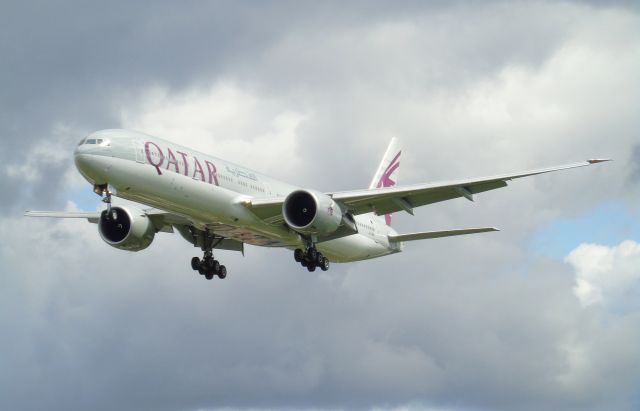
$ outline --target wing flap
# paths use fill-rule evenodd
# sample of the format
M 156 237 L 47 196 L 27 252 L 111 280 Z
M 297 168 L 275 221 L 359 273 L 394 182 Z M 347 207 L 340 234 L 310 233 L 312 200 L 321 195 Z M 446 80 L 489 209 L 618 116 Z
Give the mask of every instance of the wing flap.
M 226 238 L 222 240 L 216 245 L 215 249 L 220 249 L 232 251 L 238 251 L 242 253 L 244 256 L 244 244 L 243 242 L 231 239 Z
M 458 229 L 454 230 L 438 231 L 420 232 L 397 235 L 389 235 L 388 237 L 390 242 L 399 242 L 420 240 L 462 235 L 482 233 L 499 231 L 499 229 L 492 227 L 487 227 L 483 228 Z

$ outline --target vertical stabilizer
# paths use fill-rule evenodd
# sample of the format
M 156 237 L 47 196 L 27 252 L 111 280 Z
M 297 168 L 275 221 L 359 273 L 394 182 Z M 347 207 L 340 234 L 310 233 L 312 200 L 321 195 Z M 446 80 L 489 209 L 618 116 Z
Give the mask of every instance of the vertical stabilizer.
M 372 180 L 369 189 L 388 187 L 395 186 L 398 180 L 401 151 L 401 146 L 399 140 L 393 136 Z M 384 215 L 387 226 L 391 224 L 391 214 Z

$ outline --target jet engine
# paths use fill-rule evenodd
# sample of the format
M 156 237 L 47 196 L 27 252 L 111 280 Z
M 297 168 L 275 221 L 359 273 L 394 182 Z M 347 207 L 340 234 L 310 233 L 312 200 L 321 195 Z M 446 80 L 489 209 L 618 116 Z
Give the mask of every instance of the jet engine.
M 153 240 L 157 230 L 148 217 L 142 211 L 129 208 L 119 207 L 111 207 L 111 211 L 104 210 L 101 214 L 98 225 L 100 235 L 106 243 L 118 249 L 130 251 L 140 251 L 148 247 Z
M 327 235 L 336 231 L 340 225 L 343 218 L 342 211 L 340 207 L 331 197 L 319 192 L 308 190 L 296 190 L 289 194 L 286 198 L 283 204 L 283 215 L 286 223 L 293 229 L 303 234 L 320 235 Z

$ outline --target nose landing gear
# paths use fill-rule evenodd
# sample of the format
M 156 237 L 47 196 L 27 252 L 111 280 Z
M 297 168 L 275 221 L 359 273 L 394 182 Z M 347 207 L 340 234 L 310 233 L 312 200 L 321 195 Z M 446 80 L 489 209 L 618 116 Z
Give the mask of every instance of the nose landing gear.
M 102 202 L 107 205 L 107 218 L 112 218 L 113 220 L 117 220 L 117 214 L 114 210 L 112 213 L 112 194 L 109 189 L 107 184 L 94 185 L 94 192 L 102 197 Z

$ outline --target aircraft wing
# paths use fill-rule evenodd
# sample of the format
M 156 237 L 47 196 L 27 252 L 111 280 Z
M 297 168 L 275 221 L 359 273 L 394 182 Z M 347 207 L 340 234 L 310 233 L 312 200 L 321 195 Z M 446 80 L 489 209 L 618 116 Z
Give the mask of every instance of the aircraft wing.
M 188 224 L 189 221 L 179 216 L 156 209 L 148 209 L 143 211 L 150 219 L 159 231 L 173 233 L 172 224 Z M 28 217 L 64 218 L 85 218 L 91 223 L 97 224 L 100 219 L 102 211 L 90 212 L 76 212 L 54 211 L 27 211 L 23 214 Z
M 189 219 L 183 216 L 154 208 L 149 208 L 142 211 L 151 221 L 156 228 L 158 232 L 173 233 L 174 231 L 173 227 L 188 227 L 194 224 Z M 24 215 L 30 217 L 65 218 L 86 218 L 89 222 L 97 224 L 101 216 L 102 211 L 92 212 L 76 212 L 54 211 L 26 211 Z M 216 245 L 215 249 L 220 249 L 244 252 L 244 246 L 242 242 L 228 238 L 220 238 Z
M 403 211 L 413 214 L 413 208 L 430 204 L 462 197 L 473 202 L 473 195 L 487 191 L 507 186 L 508 181 L 519 178 L 568 169 L 586 166 L 608 160 L 595 159 L 570 164 L 510 174 L 505 174 L 496 176 L 453 181 L 404 186 L 398 186 L 369 190 L 363 190 L 340 192 L 329 194 L 335 201 L 344 204 L 353 215 L 375 212 L 380 215 L 394 212 Z
M 52 211 L 26 211 L 24 215 L 30 217 L 37 217 L 60 218 L 86 218 L 89 222 L 94 223 L 98 223 L 101 213 L 99 212 L 74 212 Z
M 331 193 L 326 193 L 337 202 L 345 206 L 354 215 L 375 212 L 380 215 L 402 211 L 412 214 L 415 207 L 426 205 L 462 197 L 472 201 L 475 194 L 508 186 L 508 181 L 519 178 L 590 165 L 611 160 L 605 159 L 591 159 L 586 161 L 516 173 L 486 177 L 443 182 L 391 187 L 375 189 L 365 189 Z M 276 198 L 255 198 L 242 203 L 260 218 L 272 224 L 279 224 L 283 222 L 282 207 L 285 197 Z

